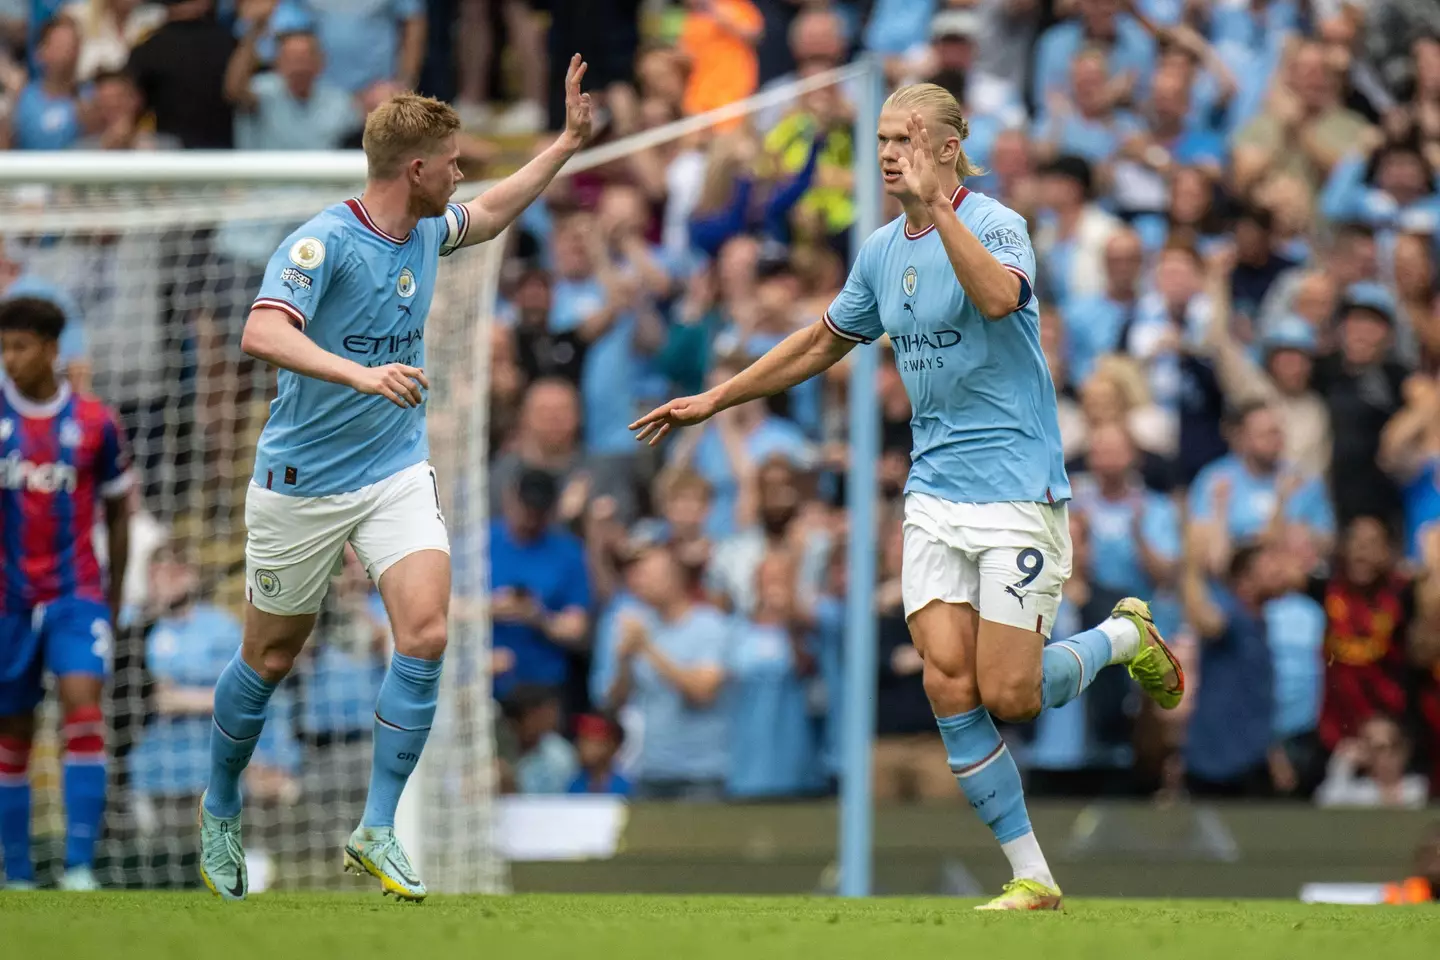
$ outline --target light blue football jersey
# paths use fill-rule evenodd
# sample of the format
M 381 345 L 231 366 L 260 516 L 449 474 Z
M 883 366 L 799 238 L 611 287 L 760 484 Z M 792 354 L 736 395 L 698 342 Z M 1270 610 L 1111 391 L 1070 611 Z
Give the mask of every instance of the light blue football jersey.
M 1023 218 L 994 199 L 961 186 L 953 198 L 959 219 L 1000 262 L 1022 278 L 1016 311 L 998 320 L 987 320 L 966 297 L 934 226 L 912 235 L 903 215 L 875 232 L 863 243 L 845 286 L 826 312 L 825 321 L 835 335 L 865 344 L 887 333 L 912 406 L 912 465 L 905 491 L 926 493 L 954 502 L 1062 502 L 1072 494 L 1063 462 L 1056 395 L 1040 344 L 1038 307 L 1033 292 L 1034 254 Z
M 396 362 L 423 368 L 425 361 L 424 329 L 436 282 L 438 258 L 455 250 L 465 238 L 470 219 L 463 205 L 450 204 L 445 216 L 421 220 L 405 239 L 394 237 L 377 228 L 360 200 L 352 199 L 328 208 L 291 234 L 271 258 L 254 306 L 280 309 L 323 349 L 372 368 Z M 348 387 L 281 370 L 278 376 L 278 392 L 258 445 L 253 481 L 288 496 L 326 496 L 350 492 L 384 479 L 429 457 L 424 405 L 404 409 L 383 396 L 364 395 Z

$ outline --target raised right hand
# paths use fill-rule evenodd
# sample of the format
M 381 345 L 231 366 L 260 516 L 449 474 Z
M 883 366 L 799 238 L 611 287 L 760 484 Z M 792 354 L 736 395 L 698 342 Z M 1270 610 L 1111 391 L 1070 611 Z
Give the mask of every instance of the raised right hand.
M 675 399 L 653 410 L 630 425 L 629 429 L 636 432 L 637 441 L 648 441 L 651 446 L 656 445 L 672 428 L 698 424 L 714 416 L 720 407 L 714 397 L 708 392 L 699 395 Z
M 398 406 L 409 408 L 418 406 L 425 400 L 420 388 L 429 389 L 428 379 L 422 369 L 400 363 L 394 363 L 372 368 L 361 368 L 361 372 L 355 376 L 349 386 L 363 394 L 384 396 Z

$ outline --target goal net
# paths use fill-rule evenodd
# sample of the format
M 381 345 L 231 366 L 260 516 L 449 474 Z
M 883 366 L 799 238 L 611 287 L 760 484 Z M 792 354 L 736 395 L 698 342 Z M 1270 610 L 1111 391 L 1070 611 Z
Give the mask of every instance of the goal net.
M 195 811 L 207 778 L 211 688 L 240 642 L 244 586 L 244 502 L 255 449 L 275 387 L 274 371 L 239 350 L 240 334 L 269 258 L 288 233 L 326 206 L 360 193 L 365 163 L 359 154 L 82 154 L 32 156 L 0 153 L 0 257 L 66 300 L 74 333 L 61 344 L 65 374 L 116 409 L 133 449 L 137 472 L 125 611 L 115 639 L 109 700 L 111 789 L 96 873 L 109 886 L 174 887 L 197 884 Z M 454 579 L 450 640 L 439 711 L 419 768 L 403 797 L 397 827 L 433 891 L 503 892 L 509 880 L 499 841 L 488 588 L 490 355 L 508 246 L 504 237 L 443 259 L 426 330 L 430 446 L 451 538 Z M 347 554 L 305 651 L 275 697 L 246 781 L 245 839 L 253 890 L 342 888 L 361 882 L 341 875 L 339 850 L 362 814 L 368 782 L 373 705 L 390 651 L 385 614 L 354 556 Z M 792 83 L 737 104 L 584 151 L 561 174 L 615 170 L 648 150 L 696 135 L 702 144 L 748 116 L 785 115 L 810 91 L 854 82 L 859 70 L 846 68 Z M 39 882 L 52 882 L 63 868 L 64 829 L 56 703 L 45 703 L 32 762 L 34 848 Z
M 115 408 L 131 441 L 138 475 L 125 611 L 115 643 L 110 703 L 111 793 L 97 871 L 103 883 L 132 886 L 176 886 L 196 883 L 196 805 L 208 772 L 209 690 L 239 643 L 244 579 L 244 499 L 258 436 L 275 389 L 273 371 L 240 353 L 240 334 L 268 258 L 289 232 L 328 204 L 359 194 L 364 181 L 324 169 L 346 166 L 337 158 L 322 165 L 323 179 L 248 184 L 247 157 L 237 154 L 207 183 L 177 183 L 188 158 L 169 158 L 151 175 L 131 156 L 128 182 L 116 183 L 113 157 L 61 172 L 66 180 L 5 186 L 4 259 L 22 265 L 26 282 L 60 290 L 82 335 L 61 344 L 66 374 Z M 452 538 L 455 598 L 440 715 L 404 802 L 411 849 L 436 890 L 498 891 L 506 880 L 490 831 L 494 790 L 486 577 L 489 334 L 503 244 L 498 240 L 443 259 L 426 333 L 431 447 Z M 256 888 L 332 887 L 344 884 L 338 852 L 361 816 L 368 780 L 373 703 L 389 652 L 384 612 L 353 555 L 332 583 L 315 634 L 272 704 L 264 736 L 245 781 L 247 847 Z M 54 701 L 46 704 L 32 761 L 35 851 L 42 884 L 61 867 L 64 829 Z

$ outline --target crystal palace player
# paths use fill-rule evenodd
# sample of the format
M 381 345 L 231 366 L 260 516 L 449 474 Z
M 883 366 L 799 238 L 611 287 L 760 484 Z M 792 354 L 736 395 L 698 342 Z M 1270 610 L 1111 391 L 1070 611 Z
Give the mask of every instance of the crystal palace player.
M 1039 343 L 1038 311 L 1032 291 L 1033 253 L 1022 217 L 991 198 L 967 191 L 961 179 L 974 172 L 961 146 L 968 129 L 955 99 L 938 85 L 902 87 L 886 101 L 878 127 L 878 152 L 886 191 L 899 200 L 905 213 L 866 240 L 845 286 L 823 319 L 792 335 L 742 373 L 704 394 L 672 401 L 633 424 L 641 439 L 657 439 L 673 427 L 699 423 L 724 408 L 783 391 L 834 364 L 854 346 L 888 334 L 913 408 L 914 447 L 905 505 L 902 593 L 912 640 L 924 659 L 923 680 L 956 778 L 972 806 L 992 830 L 1013 867 L 1015 878 L 987 909 L 1057 909 L 1061 896 L 1029 824 L 1017 768 L 991 718 L 1019 721 L 1075 698 L 1106 664 L 1125 662 L 1146 693 L 1167 709 L 1180 703 L 1184 679 L 1139 599 L 1124 599 L 1098 628 L 1045 647 L 1071 562 L 1066 503 L 1070 492 L 1063 464 L 1054 390 Z
M 127 492 L 133 480 L 122 434 L 111 412 L 95 398 L 75 395 L 54 371 L 64 319 L 60 309 L 45 299 L 19 298 L 0 303 L 0 341 L 5 377 L 0 379 L 0 542 L 3 546 L 3 571 L 0 575 L 0 833 L 7 887 L 31 886 L 29 758 L 45 671 L 54 676 L 62 712 L 63 796 L 67 822 L 66 867 L 61 888 L 85 890 L 97 887 L 91 869 L 106 801 L 105 726 L 100 704 L 111 653 L 113 620 L 120 598 L 128 546 Z M 102 571 L 91 542 L 98 508 L 103 503 L 111 569 Z
M 261 733 L 267 703 L 310 634 L 328 582 L 349 542 L 378 586 L 392 622 L 395 650 L 376 705 L 372 772 L 365 812 L 343 851 L 347 869 L 371 873 L 387 893 L 418 901 L 427 893 L 393 830 L 396 805 L 423 749 L 436 708 L 450 593 L 448 541 L 428 452 L 425 418 L 424 325 L 436 284 L 438 257 L 497 235 L 537 197 L 590 134 L 590 97 L 579 90 L 587 66 L 575 55 L 566 80 L 567 127 L 556 142 L 524 168 L 467 204 L 447 204 L 459 181 L 458 119 L 450 106 L 408 93 L 388 100 L 368 117 L 362 139 L 369 169 L 364 195 L 324 210 L 289 237 L 272 258 L 243 334 L 242 349 L 281 368 L 278 393 L 259 444 L 247 502 L 247 599 L 243 645 L 216 685 L 210 780 L 201 805 L 202 877 L 223 899 L 243 899 L 248 886 L 241 841 L 239 780 Z

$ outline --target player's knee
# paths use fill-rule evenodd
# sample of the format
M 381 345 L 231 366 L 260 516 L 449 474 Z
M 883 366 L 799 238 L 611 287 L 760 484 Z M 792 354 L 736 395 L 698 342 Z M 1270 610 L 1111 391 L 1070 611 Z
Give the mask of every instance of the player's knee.
M 404 655 L 425 660 L 438 660 L 443 656 L 447 643 L 447 624 L 445 616 L 437 615 L 424 619 L 397 632 L 395 638 L 396 650 Z
M 995 719 L 1018 724 L 1033 719 L 1042 710 L 1041 691 L 1039 684 L 1031 682 L 1004 679 L 980 683 L 980 694 L 982 703 Z
M 950 716 L 968 711 L 979 705 L 979 697 L 974 675 L 957 661 L 948 663 L 941 659 L 927 658 L 922 676 L 923 686 L 936 716 Z
M 292 669 L 298 652 L 287 645 L 267 644 L 247 644 L 242 656 L 244 660 L 266 683 L 277 684 L 286 678 Z

